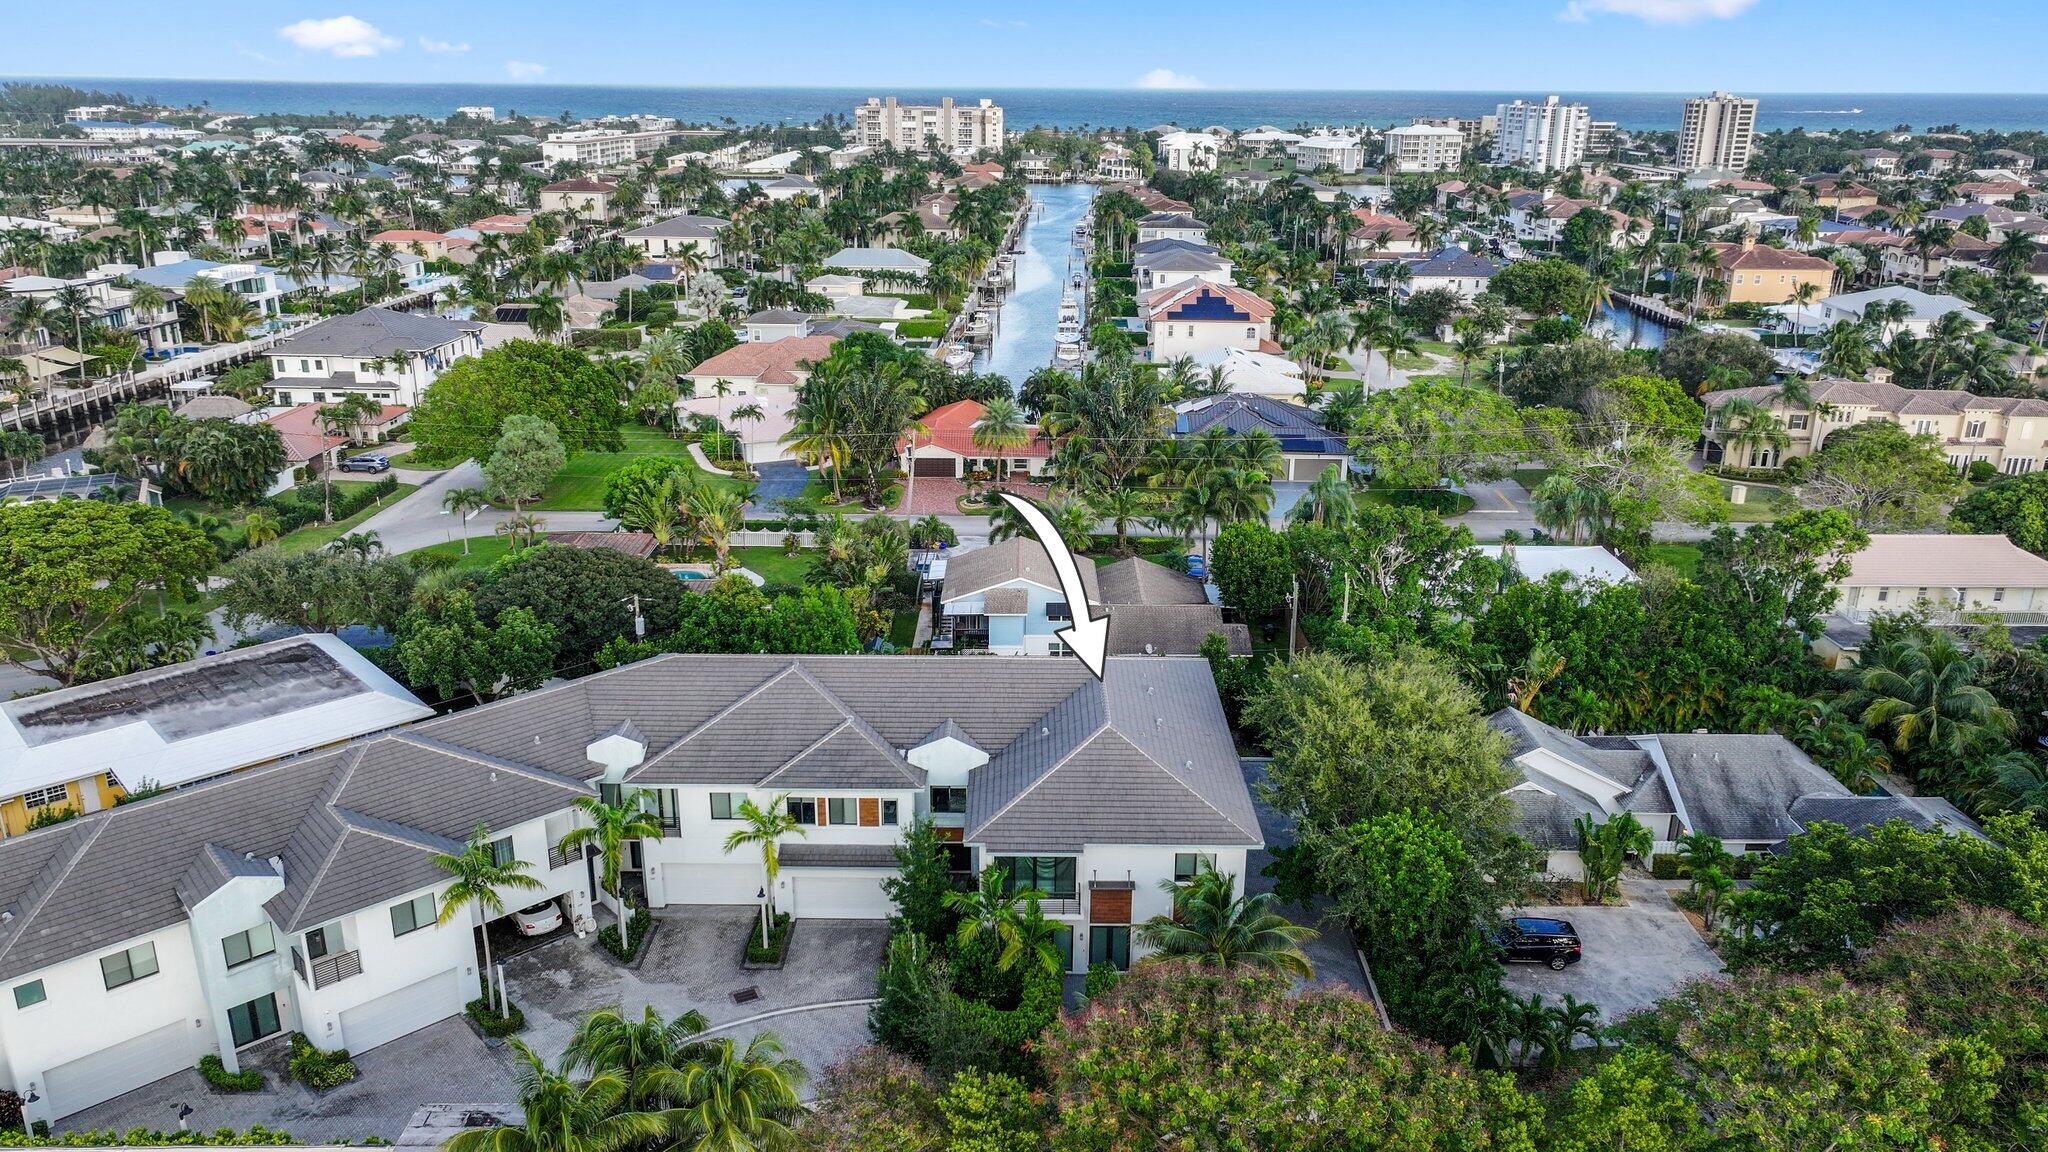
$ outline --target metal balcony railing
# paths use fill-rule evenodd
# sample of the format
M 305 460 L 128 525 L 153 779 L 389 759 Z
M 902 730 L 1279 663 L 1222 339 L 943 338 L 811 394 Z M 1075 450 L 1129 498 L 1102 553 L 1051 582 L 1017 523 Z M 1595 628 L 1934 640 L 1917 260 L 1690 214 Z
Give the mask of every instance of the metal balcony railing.
M 313 961 L 310 966 L 310 984 L 317 990 L 362 974 L 363 970 L 359 951 L 351 950 L 332 954 Z M 302 979 L 308 979 L 308 970 L 295 947 L 293 953 L 294 969 Z

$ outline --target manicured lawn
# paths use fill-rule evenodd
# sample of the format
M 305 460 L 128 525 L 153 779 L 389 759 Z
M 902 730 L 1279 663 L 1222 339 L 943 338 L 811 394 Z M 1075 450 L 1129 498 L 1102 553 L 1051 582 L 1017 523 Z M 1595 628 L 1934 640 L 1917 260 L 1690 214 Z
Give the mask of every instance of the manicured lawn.
M 910 649 L 914 641 L 920 613 L 915 609 L 899 609 L 893 615 L 888 640 L 899 649 Z
M 841 482 L 841 501 L 835 505 L 832 496 L 832 483 L 827 479 L 819 478 L 814 474 L 805 487 L 800 499 L 811 502 L 826 510 L 864 511 L 862 496 L 866 486 L 858 479 L 848 479 Z M 903 487 L 900 482 L 892 482 L 884 493 L 883 507 L 893 507 L 901 499 Z
M 415 554 L 453 557 L 453 569 L 460 571 L 479 571 L 489 568 L 509 553 L 511 543 L 505 537 L 483 533 L 475 536 L 469 541 L 469 556 L 463 556 L 463 542 L 459 540 L 434 544 L 420 550 Z
M 793 556 L 787 554 L 778 546 L 732 548 L 731 555 L 738 565 L 749 569 L 762 577 L 770 586 L 803 584 L 812 550 L 801 550 Z
M 1780 488 L 1752 483 L 1748 485 L 1744 504 L 1726 503 L 1722 509 L 1728 520 L 1734 523 L 1755 523 L 1772 521 L 1798 509 L 1798 502 L 1790 493 Z M 1724 498 L 1732 492 L 1731 482 L 1723 481 L 1721 486 Z
M 1512 471 L 1512 478 L 1526 490 L 1533 493 L 1535 489 L 1539 485 L 1552 474 L 1552 470 L 1541 468 L 1522 468 Z
M 1694 578 L 1702 555 L 1697 545 L 1685 544 L 1657 544 L 1649 546 L 1648 553 L 1651 561 L 1669 566 L 1688 579 Z
M 688 443 L 668 437 L 660 431 L 632 425 L 623 430 L 624 448 L 619 452 L 584 452 L 574 455 L 550 483 L 540 500 L 531 506 L 535 511 L 600 510 L 606 483 L 611 474 L 637 458 L 648 456 L 671 456 L 689 460 Z M 742 489 L 746 486 L 740 481 L 705 474 L 705 478 L 716 484 Z
M 289 555 L 316 550 L 353 531 L 362 523 L 416 489 L 416 485 L 400 483 L 391 494 L 366 507 L 353 516 L 330 524 L 311 524 L 283 536 L 275 546 Z M 319 485 L 315 483 L 307 486 L 309 492 L 317 496 Z M 336 490 L 344 488 L 348 482 L 335 481 Z

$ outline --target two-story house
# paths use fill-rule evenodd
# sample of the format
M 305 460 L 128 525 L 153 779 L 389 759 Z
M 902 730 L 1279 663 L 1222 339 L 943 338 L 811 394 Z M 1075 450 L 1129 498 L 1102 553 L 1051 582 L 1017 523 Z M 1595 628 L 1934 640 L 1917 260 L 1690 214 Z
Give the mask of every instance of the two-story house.
M 1931 614 L 1936 623 L 1953 623 L 1967 616 L 1983 616 L 2014 624 L 2048 623 L 2048 560 L 2020 548 L 2000 534 L 1872 534 L 1868 546 L 1848 556 L 1851 571 L 1838 582 L 1836 615 L 1853 622 L 1868 622 L 1873 615 L 1920 610 Z
M 1136 243 L 1143 244 L 1158 240 L 1180 240 L 1195 243 L 1206 243 L 1208 227 L 1206 223 L 1186 213 L 1164 212 L 1154 212 L 1143 217 L 1137 222 Z
M 268 350 L 273 372 L 271 391 L 278 404 L 327 403 L 353 393 L 386 404 L 413 406 L 443 371 L 459 360 L 481 354 L 483 324 L 425 313 L 407 313 L 373 306 L 345 316 L 331 317 L 297 332 Z
M 1018 538 L 948 556 L 939 593 L 933 649 L 1006 655 L 1065 655 L 1066 648 L 1056 635 L 1076 618 L 1045 548 L 1035 540 Z M 1232 654 L 1250 655 L 1249 633 L 1244 625 L 1224 623 L 1220 607 L 1210 599 L 1200 581 L 1142 558 L 1131 558 L 1098 568 L 1084 563 L 1079 572 L 1094 616 L 1109 616 L 1107 651 L 1114 655 L 1195 655 L 1209 634 L 1222 634 Z
M 1230 284 L 1218 284 L 1202 279 L 1189 279 L 1147 292 L 1139 298 L 1139 312 L 1148 330 L 1150 359 L 1156 363 L 1167 363 L 1179 357 L 1224 348 L 1279 351 L 1270 339 L 1274 306 L 1250 291 Z
M 638 249 L 649 261 L 667 261 L 686 254 L 703 267 L 719 267 L 723 263 L 722 236 L 730 221 L 724 217 L 684 214 L 621 233 L 620 239 Z
M 1950 461 L 1960 470 L 1984 460 L 2006 475 L 2025 475 L 2048 464 L 2048 400 L 2011 397 L 1981 397 L 1959 390 L 1910 389 L 1889 382 L 1824 379 L 1812 383 L 1813 407 L 1789 405 L 1777 385 L 1710 392 L 1706 437 L 1709 461 L 1720 462 L 1727 452 L 1718 409 L 1736 397 L 1769 409 L 1781 422 L 1790 439 L 1781 453 L 1752 449 L 1750 461 L 1728 461 L 1739 466 L 1772 467 L 1783 460 L 1816 453 L 1833 431 L 1871 420 L 1888 420 L 1917 435 L 1932 436 L 1941 442 Z
M 1234 264 L 1215 247 L 1204 243 L 1173 239 L 1161 239 L 1135 246 L 1132 257 L 1133 278 L 1138 292 L 1146 292 L 1199 278 L 1214 283 L 1234 283 Z

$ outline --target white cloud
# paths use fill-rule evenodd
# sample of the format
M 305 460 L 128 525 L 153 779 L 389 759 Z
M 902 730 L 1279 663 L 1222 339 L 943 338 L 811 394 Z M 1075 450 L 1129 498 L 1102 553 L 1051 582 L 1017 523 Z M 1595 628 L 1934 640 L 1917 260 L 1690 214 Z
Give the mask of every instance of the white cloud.
M 440 54 L 463 54 L 470 51 L 470 45 L 466 42 L 453 42 L 422 36 L 417 40 L 421 49 L 429 53 Z
M 386 35 L 373 25 L 351 14 L 327 19 L 305 19 L 278 30 L 279 36 L 302 49 L 328 53 L 338 57 L 368 57 L 399 48 L 403 42 L 397 38 Z
M 1755 5 L 1759 0 L 1569 0 L 1558 19 L 1583 23 L 1596 14 L 1611 14 L 1633 16 L 1650 23 L 1688 23 L 1703 19 L 1729 19 L 1740 15 Z
M 1184 90 L 1205 88 L 1202 81 L 1194 76 L 1182 74 L 1168 68 L 1157 68 L 1146 73 L 1135 81 L 1134 87 L 1144 89 L 1167 90 L 1177 89 Z
M 268 64 L 275 63 L 272 57 L 250 48 L 239 42 L 235 42 L 234 47 L 238 56 Z
M 547 70 L 545 65 L 531 62 L 515 60 L 507 60 L 504 66 L 507 75 L 515 80 L 525 80 L 536 79 L 545 74 Z

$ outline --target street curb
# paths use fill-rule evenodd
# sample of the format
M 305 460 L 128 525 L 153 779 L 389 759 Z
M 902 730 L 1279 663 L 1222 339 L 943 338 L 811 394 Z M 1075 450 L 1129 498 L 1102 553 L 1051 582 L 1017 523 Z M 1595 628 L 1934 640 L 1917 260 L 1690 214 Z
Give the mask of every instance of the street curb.
M 870 1006 L 880 1002 L 880 998 L 864 998 L 825 1002 L 781 1008 L 760 1013 L 737 1020 L 711 1025 L 697 1035 L 709 1035 L 765 1020 L 812 1011 L 859 1006 Z

